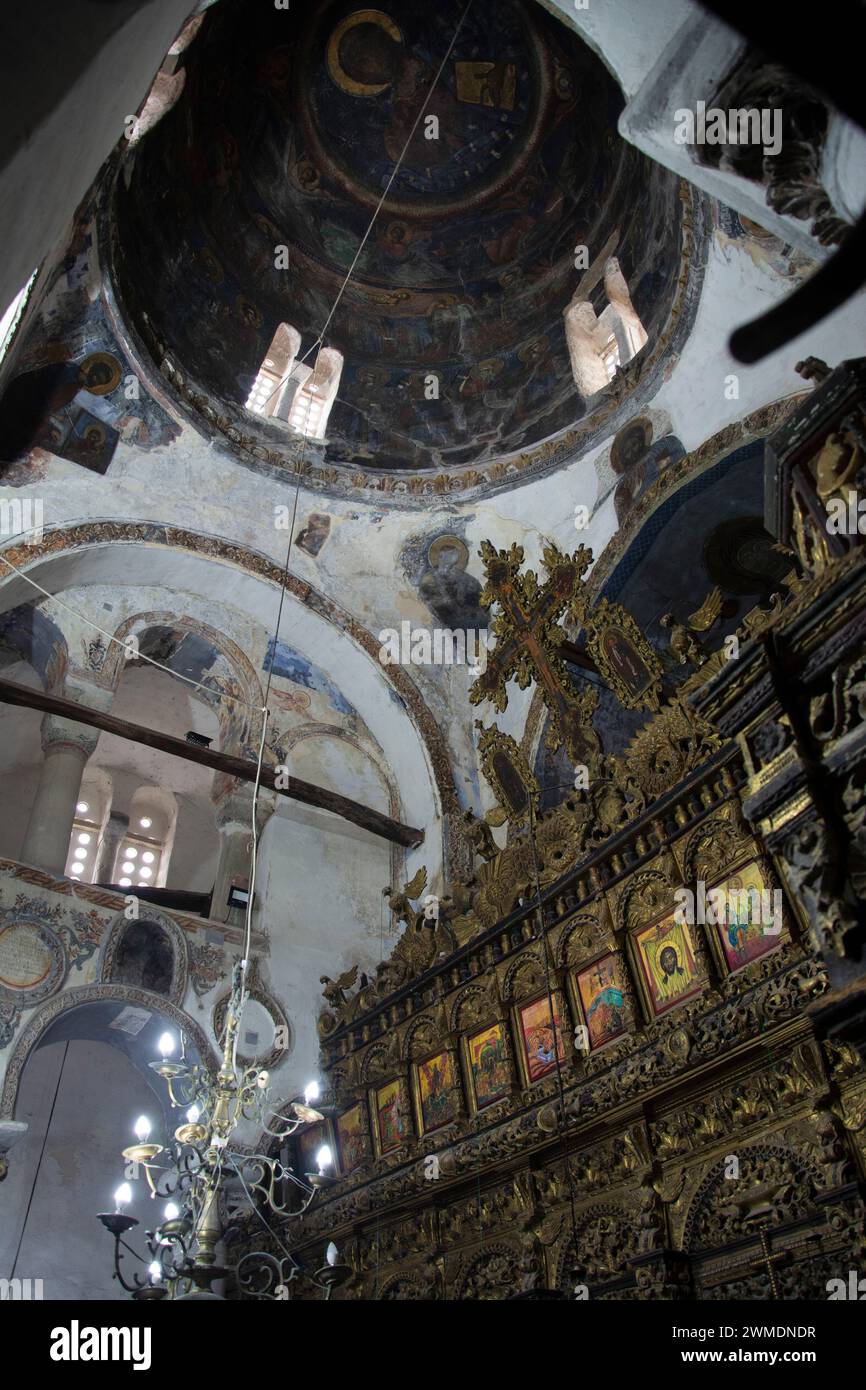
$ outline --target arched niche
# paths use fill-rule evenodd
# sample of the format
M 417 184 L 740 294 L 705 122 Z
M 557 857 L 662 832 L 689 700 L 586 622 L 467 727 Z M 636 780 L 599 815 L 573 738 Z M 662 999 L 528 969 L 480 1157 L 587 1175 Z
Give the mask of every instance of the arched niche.
M 105 984 L 145 990 L 177 1005 L 181 1003 L 185 994 L 188 969 L 188 951 L 183 931 L 172 918 L 151 904 L 139 901 L 138 905 L 139 917 L 130 919 L 120 913 L 109 929 L 100 958 L 100 978 Z
M 133 637 L 141 653 L 169 663 L 180 654 L 181 647 L 195 647 L 192 657 L 193 678 L 201 680 L 206 674 L 212 680 L 220 699 L 215 705 L 218 727 L 217 746 L 224 752 L 242 754 L 246 746 L 257 747 L 261 734 L 263 691 L 258 674 L 244 651 L 230 638 L 212 626 L 189 614 L 177 614 L 167 611 L 150 611 L 132 615 L 118 626 L 100 674 L 116 691 L 128 666 L 123 644 Z
M 121 1181 L 129 1180 L 132 1191 L 131 1214 L 150 1227 L 157 1213 L 144 1175 L 126 1172 L 121 1152 L 131 1141 L 136 1117 L 147 1115 L 154 1143 L 167 1144 L 184 1113 L 172 1107 L 164 1081 L 150 1065 L 159 1058 L 158 1040 L 163 1033 L 182 1034 L 187 1060 L 214 1075 L 216 1059 L 200 1027 L 169 1002 L 142 991 L 111 985 L 71 989 L 51 998 L 35 1013 L 13 1052 L 7 1073 L 2 1114 L 26 1123 L 27 1131 L 18 1141 L 3 1189 L 4 1219 L 0 1233 L 0 1266 L 6 1275 L 43 1278 L 45 1299 L 111 1299 L 125 1296 L 112 1279 L 112 1241 L 96 1219 L 98 1212 L 112 1209 L 112 1195 Z M 139 1231 L 130 1239 L 134 1249 L 147 1252 Z
M 312 724 L 293 731 L 287 739 L 292 775 L 346 795 L 397 820 L 405 819 L 398 787 L 383 758 L 377 756 L 350 733 L 339 726 Z M 405 852 L 400 846 L 379 841 L 383 865 L 386 854 L 390 861 L 391 883 L 396 883 L 405 863 Z
M 153 1047 L 148 1050 L 148 1061 L 155 1056 L 156 1039 L 167 1027 L 183 1035 L 187 1043 L 187 1055 L 191 1047 L 212 1076 L 216 1075 L 218 1063 L 212 1043 L 200 1025 L 172 1001 L 141 989 L 120 984 L 103 982 L 96 984 L 68 988 L 55 995 L 36 1010 L 17 1041 L 8 1060 L 0 1103 L 0 1119 L 14 1118 L 21 1075 L 28 1057 L 55 1021 L 83 1006 L 107 1001 L 116 1006 L 115 1015 L 128 1008 L 152 1014 L 156 1020 Z

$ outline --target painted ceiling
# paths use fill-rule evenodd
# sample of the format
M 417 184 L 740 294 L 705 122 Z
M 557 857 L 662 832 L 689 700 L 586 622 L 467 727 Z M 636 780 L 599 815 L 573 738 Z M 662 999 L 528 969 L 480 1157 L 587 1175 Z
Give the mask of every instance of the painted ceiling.
M 321 333 L 381 197 L 388 193 L 323 340 L 343 353 L 346 364 L 328 428 L 327 462 L 393 471 L 475 465 L 531 446 L 571 427 L 587 413 L 571 378 L 562 315 L 582 275 L 573 248 L 586 245 L 591 263 L 616 253 L 652 342 L 666 325 L 679 273 L 679 181 L 620 140 L 615 128 L 622 101 L 617 85 L 586 44 L 532 0 L 484 0 L 461 23 L 462 0 L 443 0 L 435 7 L 411 0 L 376 11 L 333 0 L 282 10 L 227 0 L 209 13 L 186 57 L 187 84 L 179 102 L 137 148 L 115 189 L 115 268 L 119 297 L 147 342 L 159 342 L 207 397 L 232 405 L 239 415 L 278 325 L 289 321 L 301 332 L 304 354 Z M 442 71 L 424 119 L 412 130 L 441 64 Z M 589 296 L 604 306 L 600 268 Z M 279 246 L 288 246 L 288 269 L 276 265 Z

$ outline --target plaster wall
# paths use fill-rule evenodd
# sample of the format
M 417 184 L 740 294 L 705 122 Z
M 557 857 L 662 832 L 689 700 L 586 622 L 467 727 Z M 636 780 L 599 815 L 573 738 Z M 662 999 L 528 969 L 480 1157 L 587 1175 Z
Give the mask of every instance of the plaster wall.
M 120 1151 L 130 1127 L 139 1113 L 154 1115 L 154 1095 L 128 1059 L 112 1047 L 96 1041 L 73 1040 L 50 1043 L 34 1051 L 23 1073 L 17 1118 L 29 1124 L 28 1132 L 16 1147 L 6 1180 L 0 1189 L 0 1277 L 42 1279 L 45 1300 L 115 1300 L 127 1297 L 112 1276 L 112 1239 L 96 1219 L 96 1212 L 114 1209 L 112 1197 L 124 1174 Z M 138 1184 L 133 1184 L 134 1200 L 128 1211 L 144 1222 L 154 1215 Z M 124 1267 L 129 1278 L 130 1258 Z
M 633 0 L 607 0 L 602 6 L 590 0 L 540 0 L 544 7 L 559 17 L 566 26 L 575 30 L 617 78 L 627 99 L 635 93 L 671 38 L 688 18 L 702 12 L 691 0 L 654 0 L 650 3 L 635 4 Z
M 192 0 L 117 0 L 109 5 L 92 0 L 44 0 L 37 6 L 4 5 L 0 23 L 0 49 L 9 59 L 4 65 L 4 118 L 0 132 L 0 243 L 5 248 L 0 269 L 0 314 L 23 286 L 36 266 L 53 250 L 101 166 L 124 131 L 124 118 L 137 111 L 173 39 L 194 6 Z
M 388 848 L 381 840 L 335 819 L 306 814 L 302 819 L 288 807 L 269 820 L 260 843 L 259 878 L 261 899 L 268 904 L 270 952 L 266 970 L 294 1028 L 294 1047 L 279 1075 L 280 1092 L 287 1095 L 301 1091 L 306 1082 L 317 1073 L 318 1043 L 316 1024 L 322 1005 L 320 976 L 335 978 L 356 964 L 370 975 L 379 961 L 390 954 L 397 937 L 381 890 L 391 882 Z

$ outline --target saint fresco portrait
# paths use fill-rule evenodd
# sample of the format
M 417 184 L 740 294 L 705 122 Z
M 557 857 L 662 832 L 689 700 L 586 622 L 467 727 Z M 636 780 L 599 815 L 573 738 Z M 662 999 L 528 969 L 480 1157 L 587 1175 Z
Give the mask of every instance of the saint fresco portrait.
M 729 972 L 734 973 L 775 950 L 785 938 L 785 929 L 772 918 L 773 888 L 765 879 L 758 864 L 751 862 L 712 888 L 712 894 L 723 895 L 722 920 L 712 926 Z
M 591 1051 L 604 1047 L 627 1031 L 624 984 L 624 967 L 620 954 L 610 951 L 591 964 L 574 972 L 578 1000 L 589 1036 L 589 1047 Z
M 336 1120 L 337 1141 L 341 1172 L 345 1175 L 351 1173 L 365 1158 L 365 1118 L 363 1105 L 358 1103 Z
M 677 922 L 675 912 L 671 913 L 659 922 L 636 933 L 634 940 L 635 951 L 645 987 L 645 992 L 653 1014 L 659 1016 L 700 993 L 702 986 L 688 924 Z
M 440 1128 L 456 1119 L 460 1113 L 460 1092 L 453 1051 L 446 1050 L 416 1065 L 416 1092 L 419 1116 L 419 1128 L 423 1134 Z
M 685 450 L 680 440 L 672 433 L 653 443 L 653 425 L 647 417 L 637 417 L 626 424 L 615 436 L 610 453 L 610 464 L 613 472 L 619 476 L 614 498 L 617 520 L 620 524 L 631 509 L 670 465 L 683 457 Z
M 555 1069 L 557 1050 L 560 1063 L 566 1060 L 561 1032 L 562 1022 L 558 1003 L 554 1000 L 555 1016 L 552 1012 L 548 995 L 540 998 L 518 1009 L 519 1029 L 527 1084 L 532 1084 Z
M 400 1147 L 405 1141 L 410 1131 L 410 1118 L 405 1085 L 402 1079 L 397 1079 L 377 1088 L 374 1094 L 375 1108 L 375 1130 L 379 1155 L 383 1156 Z
M 468 572 L 469 550 L 464 540 L 457 535 L 446 534 L 437 536 L 427 549 L 427 567 L 418 584 L 418 594 L 442 626 L 453 630 L 470 628 L 474 631 L 486 631 L 491 617 L 478 603 L 482 585 Z
M 477 1032 L 466 1039 L 466 1051 L 470 1078 L 476 1110 L 482 1110 L 507 1094 L 510 1088 L 511 1079 L 504 1024 L 498 1022 Z

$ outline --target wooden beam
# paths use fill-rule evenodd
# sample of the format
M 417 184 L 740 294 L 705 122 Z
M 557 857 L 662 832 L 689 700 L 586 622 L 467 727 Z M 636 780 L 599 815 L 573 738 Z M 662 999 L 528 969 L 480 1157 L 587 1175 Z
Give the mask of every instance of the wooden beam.
M 579 647 L 572 641 L 564 639 L 558 649 L 558 655 L 565 661 L 571 664 L 595 673 L 599 674 L 597 665 L 585 650 Z
M 184 740 L 126 721 L 66 699 L 0 679 L 0 702 L 41 711 L 91 727 L 253 783 L 256 779 L 256 763 L 189 743 Z M 339 794 L 290 776 L 288 788 L 275 787 L 276 769 L 262 765 L 261 785 L 293 800 L 331 812 L 383 838 L 406 847 L 415 847 L 425 838 L 423 830 L 408 826 Z

